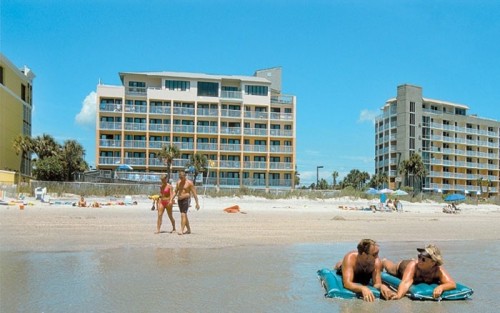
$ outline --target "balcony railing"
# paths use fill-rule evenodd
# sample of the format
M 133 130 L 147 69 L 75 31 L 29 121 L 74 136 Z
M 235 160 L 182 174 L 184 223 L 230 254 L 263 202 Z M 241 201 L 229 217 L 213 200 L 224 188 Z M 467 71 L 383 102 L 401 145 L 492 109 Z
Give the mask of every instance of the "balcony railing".
M 125 140 L 124 143 L 124 147 L 129 148 L 146 148 L 146 140 Z
M 200 116 L 210 116 L 217 117 L 218 115 L 218 109 L 199 108 L 198 108 L 197 111 L 197 115 Z
M 266 164 L 268 164 L 264 161 L 245 161 L 244 164 L 244 168 L 249 169 L 266 169 Z
M 268 113 L 266 112 L 257 112 L 245 111 L 244 116 L 245 118 L 252 119 L 267 119 L 268 117 Z
M 170 132 L 171 128 L 171 125 L 169 124 L 149 124 L 149 129 L 150 131 L 159 132 Z
M 197 148 L 198 150 L 211 151 L 216 151 L 218 150 L 217 145 L 216 143 L 197 143 Z
M 120 122 L 111 122 L 101 121 L 99 125 L 101 130 L 121 130 L 122 128 L 122 123 Z
M 240 91 L 232 91 L 222 90 L 220 96 L 220 98 L 227 99 L 242 99 L 242 92 Z
M 180 115 L 191 115 L 189 116 L 195 115 L 195 109 L 193 108 L 175 107 L 173 109 L 173 114 Z
M 278 104 L 289 105 L 293 103 L 293 96 L 286 95 L 282 95 L 280 96 L 271 96 L 271 103 L 274 104 Z
M 270 118 L 273 120 L 293 120 L 293 114 L 289 113 L 277 113 L 271 112 L 270 114 Z
M 222 168 L 236 169 L 240 169 L 241 165 L 241 161 L 235 161 L 225 160 L 221 160 L 219 163 L 219 167 Z
M 267 131 L 269 130 L 262 128 L 244 128 L 244 133 L 245 135 L 262 136 L 267 136 Z
M 221 144 L 220 146 L 220 150 L 223 151 L 241 151 L 241 144 Z
M 173 128 L 173 132 L 188 133 L 194 133 L 194 125 L 174 125 Z
M 146 131 L 147 127 L 147 124 L 145 123 L 125 123 L 124 125 L 126 130 L 142 131 Z
M 221 112 L 221 117 L 241 117 L 241 110 L 236 110 L 222 109 Z
M 163 106 L 151 106 L 150 109 L 150 113 L 153 114 L 170 114 L 171 112 L 171 107 Z
M 197 131 L 200 135 L 201 133 L 208 134 L 217 134 L 218 132 L 218 127 L 216 126 L 202 126 L 198 125 L 197 127 Z
M 247 152 L 267 152 L 267 146 L 265 145 L 244 145 L 244 151 Z
M 102 147 L 111 147 L 120 148 L 121 146 L 121 142 L 120 140 L 106 139 L 100 139 L 99 142 L 99 146 Z

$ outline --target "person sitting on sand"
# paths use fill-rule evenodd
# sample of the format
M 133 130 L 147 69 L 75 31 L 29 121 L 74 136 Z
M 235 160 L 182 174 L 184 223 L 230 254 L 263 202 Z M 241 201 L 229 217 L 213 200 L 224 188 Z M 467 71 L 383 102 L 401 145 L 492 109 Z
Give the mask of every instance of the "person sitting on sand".
M 430 284 L 435 283 L 439 285 L 433 290 L 433 298 L 439 298 L 444 291 L 454 289 L 456 288 L 456 283 L 442 266 L 443 264 L 443 259 L 440 251 L 435 245 L 431 244 L 423 248 L 418 248 L 417 251 L 419 252 L 417 260 L 403 260 L 396 264 L 389 260 L 383 259 L 382 263 L 384 268 L 388 273 L 401 279 L 402 281 L 399 286 L 396 294 L 388 299 L 395 300 L 404 297 L 412 284 L 425 283 Z
M 100 208 L 101 207 L 99 203 L 96 201 L 94 201 L 91 205 L 92 208 Z
M 83 195 L 82 195 L 78 203 L 78 207 L 87 207 L 87 204 L 85 200 Z
M 343 260 L 337 263 L 334 268 L 341 277 L 345 288 L 359 294 L 362 294 L 364 301 L 372 302 L 376 299 L 372 292 L 367 286 L 372 281 L 374 287 L 380 290 L 383 297 L 387 299 L 394 296 L 394 292 L 389 289 L 386 285 L 382 284 L 381 276 L 382 268 L 382 262 L 379 257 L 379 246 L 374 240 L 368 239 L 362 239 L 357 246 L 357 251 L 351 251 L 344 256 Z
M 394 204 L 391 199 L 388 199 L 386 204 L 387 208 L 393 211 L 397 210 L 396 209 L 395 205 Z

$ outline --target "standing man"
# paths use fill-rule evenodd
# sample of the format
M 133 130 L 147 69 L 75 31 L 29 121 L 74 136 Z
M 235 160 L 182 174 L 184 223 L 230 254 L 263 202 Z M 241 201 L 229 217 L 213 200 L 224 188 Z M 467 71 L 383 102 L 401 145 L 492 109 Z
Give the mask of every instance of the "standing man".
M 362 239 L 357 246 L 357 251 L 351 251 L 345 255 L 342 261 L 338 262 L 334 268 L 336 269 L 338 274 L 342 275 L 343 284 L 345 288 L 363 296 L 363 301 L 372 302 L 376 299 L 371 291 L 367 286 L 371 282 L 376 289 L 379 289 L 382 295 L 386 299 L 390 299 L 395 293 L 390 290 L 386 285 L 382 284 L 381 277 L 381 273 L 383 269 L 382 261 L 379 258 L 379 246 L 374 240 L 368 239 Z
M 179 235 L 190 234 L 191 232 L 189 221 L 187 215 L 187 213 L 189 206 L 191 194 L 193 196 L 196 202 L 196 208 L 198 211 L 200 207 L 195 186 L 191 181 L 186 179 L 186 174 L 184 170 L 179 171 L 179 179 L 176 185 L 175 194 L 178 200 L 177 201 L 181 215 L 181 225 L 180 232 L 178 232 Z M 186 231 L 183 229 L 186 228 Z

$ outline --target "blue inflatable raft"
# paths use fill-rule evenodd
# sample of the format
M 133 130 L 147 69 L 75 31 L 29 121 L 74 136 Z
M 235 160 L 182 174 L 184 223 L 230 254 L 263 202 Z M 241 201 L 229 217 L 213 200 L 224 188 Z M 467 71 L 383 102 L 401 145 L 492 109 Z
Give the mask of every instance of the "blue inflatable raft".
M 323 268 L 325 269 L 318 270 L 317 274 L 321 284 L 325 290 L 325 297 L 334 298 L 350 299 L 357 298 L 362 298 L 362 294 L 357 294 L 345 288 L 344 288 L 341 276 L 337 274 L 335 270 L 331 270 L 327 268 Z M 368 286 L 373 293 L 376 298 L 380 298 L 380 291 L 372 286 Z
M 407 293 L 408 297 L 414 300 L 432 300 L 436 301 L 447 300 L 461 300 L 469 298 L 473 294 L 473 290 L 468 287 L 458 283 L 456 285 L 456 289 L 445 291 L 442 294 L 440 298 L 433 298 L 433 291 L 437 286 L 437 284 L 431 284 L 421 283 L 419 284 L 415 284 L 411 286 Z M 387 285 L 394 290 L 397 290 L 402 280 L 385 272 L 381 273 L 382 282 Z

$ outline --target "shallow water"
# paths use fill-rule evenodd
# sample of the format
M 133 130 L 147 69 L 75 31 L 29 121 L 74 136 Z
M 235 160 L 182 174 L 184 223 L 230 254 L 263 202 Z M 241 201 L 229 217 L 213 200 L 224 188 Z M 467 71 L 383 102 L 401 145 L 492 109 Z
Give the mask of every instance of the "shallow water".
M 498 275 L 500 268 L 500 242 L 469 241 L 468 242 L 437 242 L 443 253 L 446 268 L 457 281 L 474 289 L 475 293 L 470 300 L 449 302 L 423 302 L 404 299 L 397 301 L 378 301 L 374 303 L 365 303 L 360 300 L 326 299 L 316 275 L 318 269 L 331 266 L 347 252 L 355 247 L 356 243 L 306 244 L 287 246 L 264 246 L 211 249 L 174 249 L 134 248 L 73 252 L 0 252 L 0 312 L 170 312 L 175 311 L 196 312 L 371 312 L 375 310 L 385 312 L 495 312 L 500 305 Z M 425 243 L 380 242 L 381 256 L 397 260 L 404 257 L 416 257 L 416 247 Z

